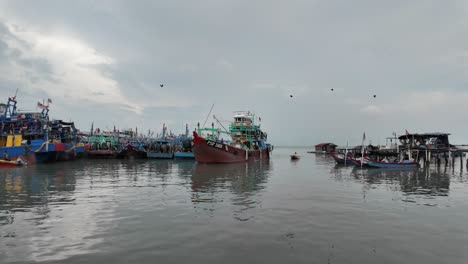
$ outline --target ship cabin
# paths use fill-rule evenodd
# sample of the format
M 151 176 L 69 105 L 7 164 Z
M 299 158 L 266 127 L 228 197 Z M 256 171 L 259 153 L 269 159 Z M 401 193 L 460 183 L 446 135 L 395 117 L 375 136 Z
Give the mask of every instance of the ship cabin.
M 236 111 L 234 117 L 233 127 L 238 128 L 249 127 L 253 126 L 254 122 L 254 115 L 249 112 L 241 111 Z
M 267 138 L 267 134 L 260 130 L 260 125 L 255 125 L 255 116 L 250 112 L 240 111 L 236 111 L 234 116 L 234 120 L 230 126 L 230 131 L 232 140 L 232 144 L 238 147 L 241 146 L 246 149 L 255 150 L 262 149 L 266 147 L 265 142 Z

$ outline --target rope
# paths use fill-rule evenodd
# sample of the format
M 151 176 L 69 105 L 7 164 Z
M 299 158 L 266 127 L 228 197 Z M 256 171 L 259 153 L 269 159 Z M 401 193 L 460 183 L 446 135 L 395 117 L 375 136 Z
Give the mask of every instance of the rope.
M 49 143 L 47 142 L 43 142 L 41 146 L 39 146 L 41 147 L 34 151 L 37 153 L 40 152 L 45 145 Z

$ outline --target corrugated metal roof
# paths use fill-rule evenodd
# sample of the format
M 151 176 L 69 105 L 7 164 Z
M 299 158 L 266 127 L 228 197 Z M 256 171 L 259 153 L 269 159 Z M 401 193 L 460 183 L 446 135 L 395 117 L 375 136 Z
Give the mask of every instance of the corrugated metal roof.
M 329 145 L 337 146 L 335 144 L 331 143 L 323 143 L 315 145 L 315 147 L 321 147 Z

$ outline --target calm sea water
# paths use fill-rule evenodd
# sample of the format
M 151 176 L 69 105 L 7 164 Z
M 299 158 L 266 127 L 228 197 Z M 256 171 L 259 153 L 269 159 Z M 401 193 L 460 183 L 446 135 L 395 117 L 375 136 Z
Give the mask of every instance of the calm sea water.
M 203 165 L 188 161 L 154 161 L 85 160 L 0 170 L 0 263 L 32 263 L 36 262 L 59 263 L 361 263 L 468 263 L 468 174 L 460 166 L 398 171 L 357 169 L 337 167 L 329 157 L 306 153 L 305 149 L 277 149 L 269 162 L 229 165 Z M 288 155 L 296 151 L 303 156 L 298 162 L 291 162 Z

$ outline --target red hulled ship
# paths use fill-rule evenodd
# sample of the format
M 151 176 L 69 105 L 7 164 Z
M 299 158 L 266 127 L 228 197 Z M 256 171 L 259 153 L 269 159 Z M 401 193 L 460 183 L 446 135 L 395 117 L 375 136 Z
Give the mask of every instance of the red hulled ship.
M 255 116 L 249 112 L 235 112 L 234 120 L 229 127 L 229 131 L 219 129 L 215 129 L 213 123 L 211 128 L 198 128 L 193 133 L 194 137 L 193 142 L 193 151 L 196 161 L 202 163 L 235 163 L 246 162 L 255 160 L 270 159 L 271 145 L 266 143 L 267 138 L 267 134 L 260 129 L 260 125 L 255 124 Z M 227 135 L 231 138 L 228 140 L 221 139 L 222 133 Z M 202 132 L 208 132 L 208 135 L 202 136 Z

